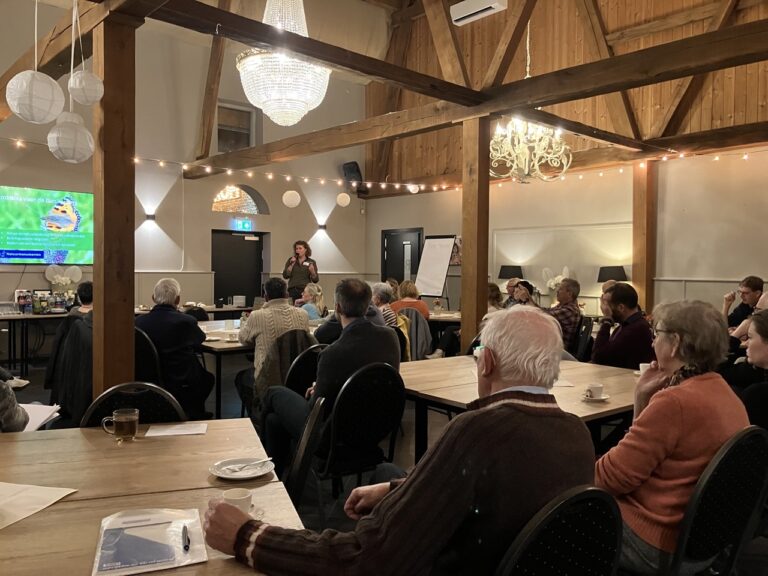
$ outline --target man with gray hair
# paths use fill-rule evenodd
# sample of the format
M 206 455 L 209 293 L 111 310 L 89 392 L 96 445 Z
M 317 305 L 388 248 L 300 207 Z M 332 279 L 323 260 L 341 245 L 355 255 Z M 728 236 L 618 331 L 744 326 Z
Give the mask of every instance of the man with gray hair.
M 180 283 L 172 278 L 163 278 L 156 283 L 152 298 L 155 305 L 148 314 L 137 317 L 135 321 L 136 326 L 147 333 L 157 349 L 160 359 L 162 386 L 177 399 L 189 417 L 193 419 L 206 419 L 212 417 L 211 413 L 205 411 L 205 401 L 214 386 L 214 376 L 204 369 L 195 353 L 205 340 L 205 335 L 199 327 L 195 318 L 178 310 L 181 291 Z
M 562 343 L 565 350 L 570 353 L 574 354 L 578 341 L 578 335 L 579 325 L 581 321 L 581 312 L 577 301 L 580 291 L 580 286 L 579 282 L 571 278 L 564 278 L 558 287 L 556 294 L 558 304 L 551 308 L 543 310 L 557 320 L 560 325 L 562 332 Z
M 318 574 L 493 574 L 508 546 L 530 518 L 556 496 L 573 487 L 593 482 L 594 451 L 587 427 L 576 416 L 560 410 L 550 390 L 560 371 L 561 337 L 556 321 L 535 308 L 519 306 L 491 315 L 483 331 L 483 346 L 478 359 L 478 391 L 480 398 L 469 405 L 469 411 L 454 418 L 438 440 L 406 478 L 354 489 L 344 506 L 348 516 L 359 520 L 353 532 L 289 530 L 255 520 L 231 505 L 212 500 L 205 518 L 206 543 L 263 573 Z

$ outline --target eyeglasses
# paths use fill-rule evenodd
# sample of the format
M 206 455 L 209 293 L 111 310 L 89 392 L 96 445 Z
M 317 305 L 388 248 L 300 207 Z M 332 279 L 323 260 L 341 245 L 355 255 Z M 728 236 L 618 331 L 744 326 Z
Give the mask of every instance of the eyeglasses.
M 666 333 L 674 333 L 674 332 L 670 330 L 660 329 L 654 327 L 652 330 L 652 335 L 654 339 L 659 335 L 657 334 Z

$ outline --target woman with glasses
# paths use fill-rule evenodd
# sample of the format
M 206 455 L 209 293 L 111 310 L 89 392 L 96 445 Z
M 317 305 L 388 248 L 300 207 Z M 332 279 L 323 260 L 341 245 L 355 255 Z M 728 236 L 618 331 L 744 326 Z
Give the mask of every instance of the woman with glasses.
M 741 392 L 741 398 L 744 403 L 751 423 L 768 429 L 768 371 L 768 321 L 768 310 L 763 310 L 755 313 L 751 318 L 751 322 L 748 330 L 747 353 L 747 360 L 757 371 L 762 377 L 762 381 L 750 385 Z
M 658 306 L 654 311 L 654 350 L 657 359 L 640 378 L 636 386 L 633 423 L 625 437 L 596 463 L 596 484 L 615 496 L 621 510 L 624 526 L 620 568 L 635 574 L 662 574 L 675 550 L 681 519 L 699 477 L 717 451 L 730 437 L 749 424 L 744 406 L 722 377 L 713 371 L 727 355 L 728 333 L 724 316 L 710 304 L 698 301 L 682 301 Z M 694 574 L 706 568 L 710 562 L 683 563 L 681 574 Z

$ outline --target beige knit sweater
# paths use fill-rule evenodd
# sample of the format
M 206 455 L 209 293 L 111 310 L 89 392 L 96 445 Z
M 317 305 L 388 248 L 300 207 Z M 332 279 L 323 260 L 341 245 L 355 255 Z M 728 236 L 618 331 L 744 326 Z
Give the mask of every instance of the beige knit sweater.
M 271 345 L 280 336 L 286 332 L 297 329 L 309 330 L 308 315 L 304 310 L 292 306 L 288 299 L 274 299 L 265 303 L 262 308 L 251 313 L 247 322 L 240 326 L 239 340 L 243 345 L 255 345 L 254 362 L 254 377 L 257 378 Z

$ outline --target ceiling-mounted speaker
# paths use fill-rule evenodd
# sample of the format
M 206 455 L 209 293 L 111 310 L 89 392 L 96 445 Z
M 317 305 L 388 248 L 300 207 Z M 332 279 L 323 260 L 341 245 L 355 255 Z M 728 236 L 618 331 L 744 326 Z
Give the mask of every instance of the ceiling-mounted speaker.
M 354 183 L 356 184 L 353 188 L 359 196 L 367 196 L 369 191 L 367 186 L 366 186 L 359 166 L 356 161 L 352 161 L 343 164 L 342 167 L 344 178 L 350 184 Z

